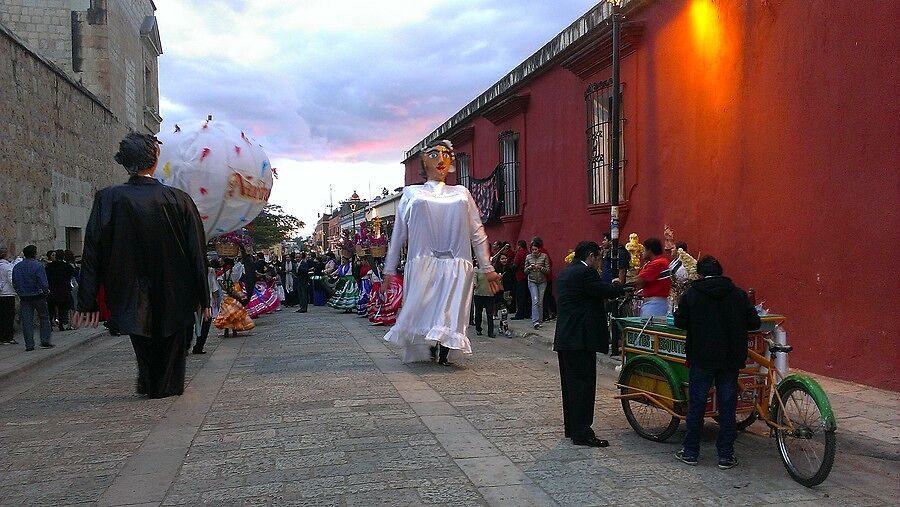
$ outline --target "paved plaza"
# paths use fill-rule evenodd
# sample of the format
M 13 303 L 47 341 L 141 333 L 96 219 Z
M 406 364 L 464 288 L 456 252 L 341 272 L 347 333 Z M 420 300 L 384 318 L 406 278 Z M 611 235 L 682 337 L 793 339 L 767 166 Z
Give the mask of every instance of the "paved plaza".
M 838 454 L 829 480 L 810 490 L 789 479 L 764 424 L 758 423 L 738 437 L 736 448 L 741 466 L 724 472 L 716 468 L 714 457 L 715 424 L 707 423 L 700 465 L 691 468 L 674 459 L 682 431 L 665 444 L 641 439 L 629 428 L 613 390 L 614 372 L 608 360 L 601 363 L 594 429 L 612 444 L 603 450 L 575 446 L 563 437 L 557 360 L 546 344 L 546 334 L 512 339 L 473 337 L 474 354 L 453 366 L 400 363 L 397 350 L 380 340 L 386 329 L 371 326 L 362 318 L 313 307 L 308 315 L 285 311 L 258 319 L 256 331 L 234 338 L 211 337 L 207 354 L 188 356 L 189 383 L 183 396 L 151 401 L 134 395 L 134 358 L 128 338 L 95 335 L 56 358 L 24 369 L 13 353 L 0 357 L 6 365 L 19 362 L 0 382 L 0 504 L 7 505 L 231 505 L 390 506 L 427 505 L 780 505 L 897 505 L 900 501 L 900 395 L 835 381 L 824 381 L 838 416 Z

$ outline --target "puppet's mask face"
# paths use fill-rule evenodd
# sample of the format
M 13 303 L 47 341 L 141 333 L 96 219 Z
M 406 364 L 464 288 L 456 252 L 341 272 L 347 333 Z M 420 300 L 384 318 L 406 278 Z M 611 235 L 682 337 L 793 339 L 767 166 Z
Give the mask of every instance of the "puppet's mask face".
M 454 158 L 452 151 L 443 146 L 438 146 L 428 150 L 422 155 L 427 175 L 429 179 L 443 182 L 451 168 Z

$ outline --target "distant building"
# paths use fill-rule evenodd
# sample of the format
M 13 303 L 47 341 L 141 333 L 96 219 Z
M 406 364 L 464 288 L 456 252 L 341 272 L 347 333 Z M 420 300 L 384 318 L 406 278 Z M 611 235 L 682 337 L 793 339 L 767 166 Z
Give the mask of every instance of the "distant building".
M 120 139 L 130 130 L 157 133 L 160 126 L 157 59 L 162 49 L 152 0 L 1 0 L 0 5 L 0 113 L 0 166 L 3 170 L 0 191 L 0 241 L 16 253 L 29 244 L 37 244 L 39 251 L 62 248 L 81 254 L 84 230 L 96 190 L 128 179 L 125 171 L 112 160 Z
M 900 303 L 893 278 L 881 271 L 896 264 L 900 232 L 900 144 L 897 140 L 898 2 L 797 1 L 623 0 L 620 44 L 621 88 L 612 89 L 611 3 L 598 3 L 523 62 L 458 111 L 406 153 L 406 184 L 420 183 L 418 154 L 428 140 L 451 138 L 457 153 L 457 180 L 476 190 L 476 198 L 496 211 L 486 227 L 491 240 L 517 241 L 542 236 L 557 272 L 568 250 L 587 238 L 598 242 L 611 225 L 611 133 L 615 127 L 622 132 L 619 222 L 622 236 L 662 237 L 666 224 L 697 254 L 714 254 L 741 287 L 754 287 L 767 308 L 786 315 L 789 339 L 794 346 L 790 365 L 819 373 L 896 390 L 900 389 L 900 354 L 891 333 L 900 326 Z M 621 125 L 612 125 L 610 108 L 615 99 L 621 104 Z

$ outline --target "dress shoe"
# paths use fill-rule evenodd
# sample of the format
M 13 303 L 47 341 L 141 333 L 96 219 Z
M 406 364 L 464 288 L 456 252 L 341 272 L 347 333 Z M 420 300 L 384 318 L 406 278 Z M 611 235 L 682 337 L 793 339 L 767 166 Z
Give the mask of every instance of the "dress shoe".
M 488 336 L 490 338 L 495 338 L 495 334 L 489 333 Z
M 594 447 L 608 447 L 610 443 L 606 440 L 599 439 L 595 436 L 592 436 L 585 439 L 571 439 L 574 445 Z
M 46 349 L 55 347 L 55 345 L 53 344 L 41 344 L 40 347 Z
M 477 337 L 478 336 L 482 336 L 482 334 L 483 334 L 481 330 L 476 330 Z

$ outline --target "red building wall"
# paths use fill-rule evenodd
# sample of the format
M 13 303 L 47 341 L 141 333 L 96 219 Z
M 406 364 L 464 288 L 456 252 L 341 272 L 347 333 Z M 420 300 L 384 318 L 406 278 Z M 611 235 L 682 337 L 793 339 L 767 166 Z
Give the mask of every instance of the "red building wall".
M 897 140 L 900 112 L 896 59 L 900 44 L 894 21 L 900 18 L 900 2 L 749 0 L 744 1 L 674 0 L 651 3 L 628 20 L 644 23 L 644 35 L 636 52 L 623 58 L 627 214 L 621 232 L 660 237 L 668 223 L 694 254 L 714 254 L 739 286 L 754 287 L 768 308 L 786 315 L 793 367 L 900 391 L 900 356 L 893 333 L 900 327 L 900 305 L 893 267 L 897 264 L 900 241 L 900 151 Z M 584 91 L 590 83 L 609 78 L 610 68 L 584 80 L 557 65 L 524 85 L 516 94 L 531 94 L 527 111 L 497 126 L 481 116 L 471 120 L 475 138 L 455 148 L 472 155 L 472 175 L 483 178 L 499 162 L 498 133 L 510 129 L 520 132 L 520 220 L 488 226 L 489 237 L 511 241 L 540 235 L 548 246 L 557 271 L 567 250 L 583 239 L 598 239 L 609 227 L 609 214 L 589 212 L 586 151 Z M 407 162 L 407 182 L 419 181 L 416 160 Z

